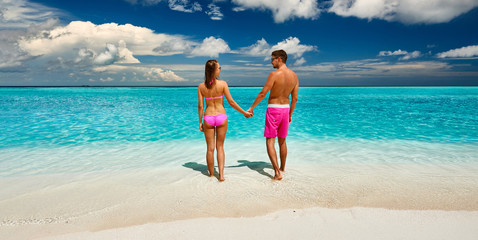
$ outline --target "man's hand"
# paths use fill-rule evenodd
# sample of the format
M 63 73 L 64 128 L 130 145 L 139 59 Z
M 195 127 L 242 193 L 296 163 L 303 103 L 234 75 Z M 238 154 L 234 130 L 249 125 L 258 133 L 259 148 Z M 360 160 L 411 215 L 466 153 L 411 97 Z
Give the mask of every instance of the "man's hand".
M 289 116 L 289 124 L 292 120 L 292 116 Z
M 249 111 L 245 111 L 247 112 L 243 115 L 247 118 L 249 118 L 253 116 L 253 113 L 248 110 Z

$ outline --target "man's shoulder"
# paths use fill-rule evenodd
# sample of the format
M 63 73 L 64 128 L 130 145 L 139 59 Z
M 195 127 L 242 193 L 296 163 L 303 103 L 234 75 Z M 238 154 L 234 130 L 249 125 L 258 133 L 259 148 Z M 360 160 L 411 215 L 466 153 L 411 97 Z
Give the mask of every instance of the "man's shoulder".
M 277 76 L 282 74 L 282 71 L 279 69 L 276 70 L 271 72 L 270 75 L 272 77 Z

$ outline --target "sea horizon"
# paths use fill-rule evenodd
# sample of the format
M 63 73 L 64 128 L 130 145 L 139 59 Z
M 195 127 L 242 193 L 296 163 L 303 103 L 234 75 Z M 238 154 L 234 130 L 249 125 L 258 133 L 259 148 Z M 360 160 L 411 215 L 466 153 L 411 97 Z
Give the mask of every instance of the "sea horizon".
M 55 88 L 55 87 L 59 88 L 78 87 L 90 87 L 94 88 L 103 87 L 119 87 L 117 88 L 125 87 L 134 88 L 139 87 L 139 88 L 143 87 L 148 88 L 162 87 L 167 88 L 184 88 L 197 87 L 199 83 L 198 81 L 197 85 L 164 85 L 166 86 L 148 85 L 143 86 L 141 85 L 20 85 L 16 86 L 14 85 L 10 85 L 0 86 L 0 88 L 40 88 L 44 87 L 47 88 L 51 87 Z M 305 87 L 315 88 L 328 87 L 338 87 L 336 88 L 345 87 L 357 87 L 355 88 L 366 87 L 401 87 L 478 87 L 478 85 L 474 84 L 466 85 L 455 85 L 451 84 L 435 85 L 403 85 L 399 84 L 397 85 L 300 85 L 300 88 Z M 249 87 L 253 88 L 256 87 L 262 88 L 262 85 L 229 85 L 229 87 Z

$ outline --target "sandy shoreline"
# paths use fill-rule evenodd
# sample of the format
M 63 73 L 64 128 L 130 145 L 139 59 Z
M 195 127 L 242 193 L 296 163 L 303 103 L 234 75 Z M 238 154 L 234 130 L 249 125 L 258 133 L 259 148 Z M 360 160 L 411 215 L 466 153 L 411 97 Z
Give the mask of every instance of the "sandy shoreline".
M 399 165 L 388 166 L 370 165 L 318 165 L 314 167 L 294 165 L 285 173 L 283 181 L 272 181 L 270 164 L 262 162 L 239 162 L 226 166 L 226 182 L 221 183 L 202 174 L 204 166 L 198 163 L 175 169 L 155 169 L 81 175 L 68 175 L 42 176 L 2 179 L 0 199 L 0 239 L 129 239 L 156 239 L 157 233 L 161 231 L 161 238 L 181 239 L 221 237 L 219 233 L 235 238 L 268 239 L 275 234 L 287 236 L 291 239 L 291 234 L 298 234 L 306 239 L 324 238 L 329 239 L 347 238 L 343 229 L 355 229 L 363 239 L 384 239 L 385 234 L 404 237 L 396 239 L 477 239 L 476 229 L 478 216 L 478 180 L 476 165 L 462 166 L 435 165 L 431 166 Z M 246 229 L 257 229 L 257 237 Z M 375 226 L 381 226 L 385 232 L 379 232 Z M 411 235 L 404 235 L 408 230 L 416 233 Z M 464 234 L 457 238 L 450 236 L 454 234 Z M 204 230 L 204 235 L 193 235 Z M 423 234 L 418 227 L 423 225 Z M 450 238 L 437 238 L 444 235 Z
M 49 237 L 40 239 L 51 240 L 87 239 L 92 240 L 119 239 L 369 239 L 447 239 L 474 240 L 478 238 L 478 211 L 471 212 L 463 211 L 428 211 L 406 210 L 394 210 L 363 208 L 335 209 L 319 208 L 309 208 L 311 209 L 284 210 L 257 217 L 245 218 L 202 218 L 160 223 L 153 223 L 137 226 L 92 232 L 83 232 Z

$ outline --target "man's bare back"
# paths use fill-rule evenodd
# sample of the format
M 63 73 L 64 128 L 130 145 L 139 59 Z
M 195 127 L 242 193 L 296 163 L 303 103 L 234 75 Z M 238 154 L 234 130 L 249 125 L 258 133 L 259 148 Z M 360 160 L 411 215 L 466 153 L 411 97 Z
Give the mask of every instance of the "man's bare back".
M 268 103 L 271 104 L 289 104 L 289 97 L 295 88 L 298 84 L 298 79 L 295 73 L 284 65 L 282 67 L 275 71 L 270 74 L 270 78 L 273 80 L 273 84 L 270 90 L 269 98 Z

